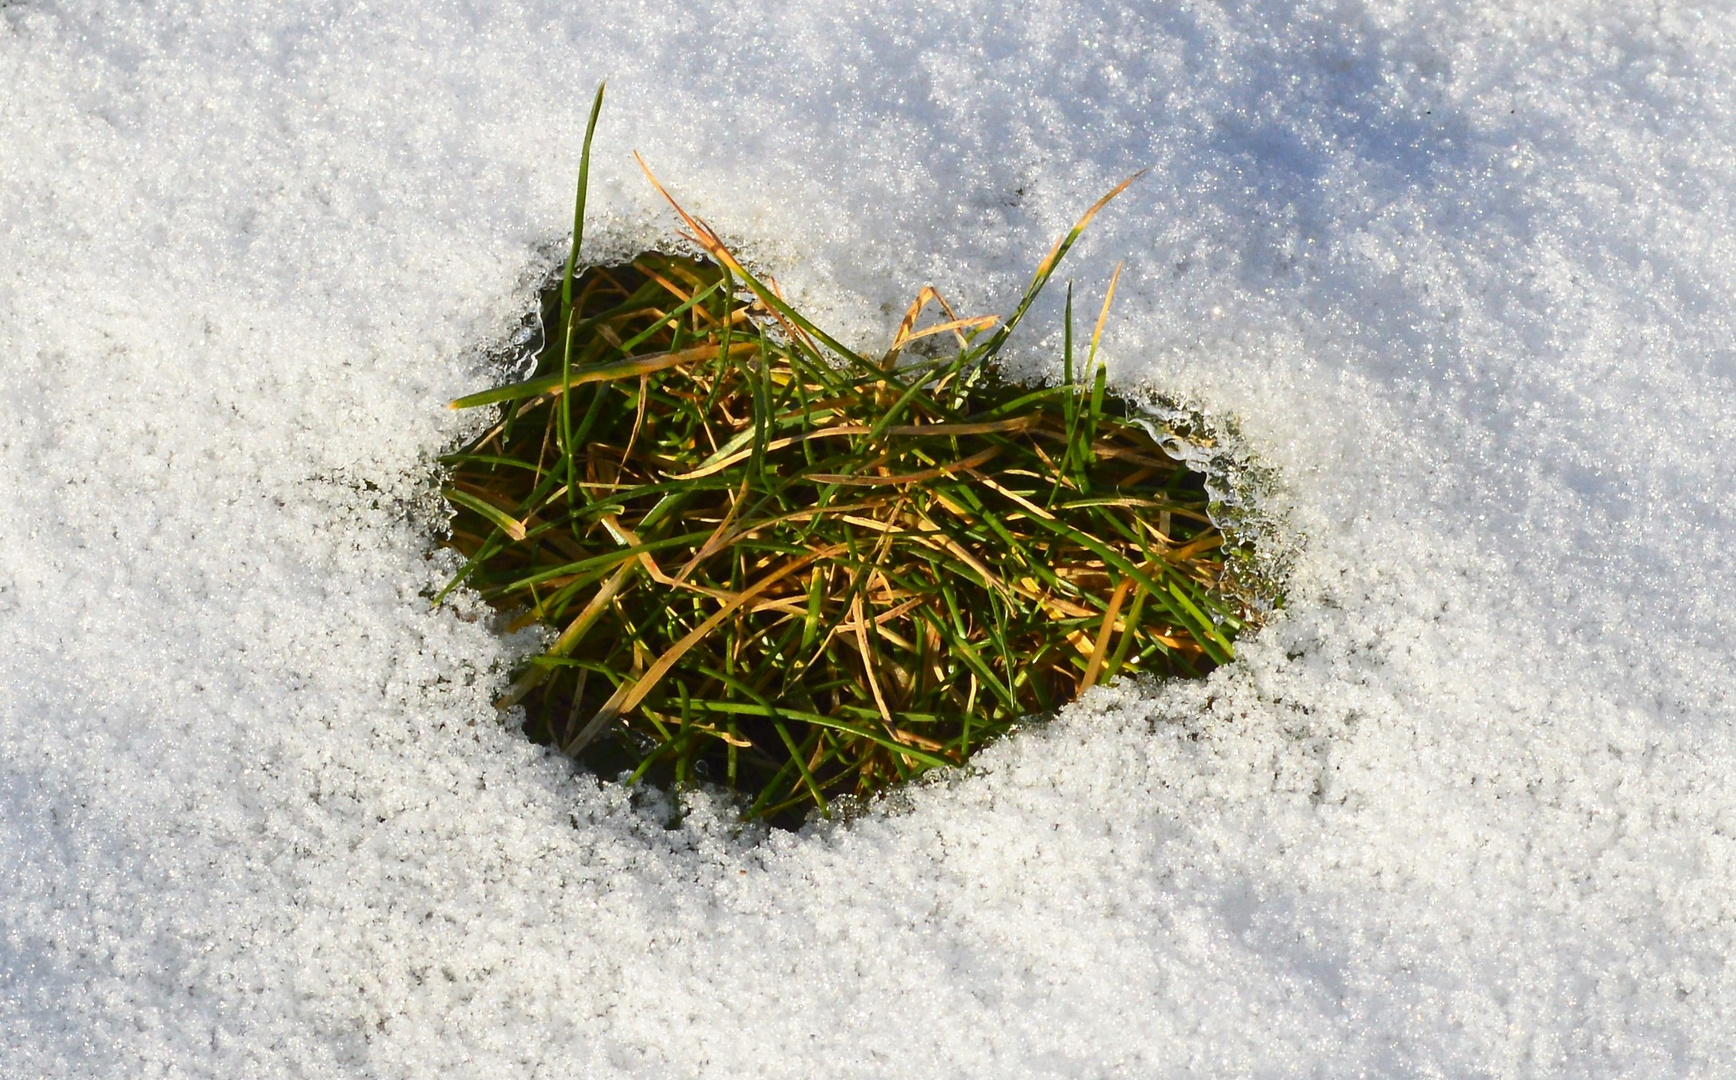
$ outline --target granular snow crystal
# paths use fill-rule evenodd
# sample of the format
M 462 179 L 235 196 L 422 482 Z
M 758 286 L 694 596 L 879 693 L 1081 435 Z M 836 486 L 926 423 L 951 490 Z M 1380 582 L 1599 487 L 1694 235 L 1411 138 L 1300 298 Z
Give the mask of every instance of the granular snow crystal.
M 0 890 L 0 1076 L 585 1076 L 1718 1075 L 1736 1055 L 1736 461 L 1736 10 L 1721 5 L 1191 0 L 1120 3 L 412 4 L 14 0 L 0 5 Z M 443 404 L 478 387 L 560 251 L 591 88 L 607 76 L 611 103 L 597 131 L 587 240 L 599 262 L 669 245 L 677 224 L 639 177 L 631 150 L 816 323 L 853 348 L 886 342 L 923 283 L 966 312 L 1009 311 L 1039 254 L 1104 190 L 1150 166 L 1067 258 L 1081 296 L 1127 261 L 1101 350 L 1113 389 L 1159 393 L 1231 429 L 1270 470 L 1261 526 L 1296 556 L 1283 610 L 1206 680 L 1098 685 L 1060 715 L 847 822 L 756 833 L 710 795 L 686 794 L 678 818 L 506 730 L 492 706 L 532 641 L 496 637 L 479 599 L 429 604 L 455 565 L 426 555 L 443 451 L 477 430 Z M 1061 291 L 1047 292 L 1007 364 L 1040 381 L 1058 376 Z

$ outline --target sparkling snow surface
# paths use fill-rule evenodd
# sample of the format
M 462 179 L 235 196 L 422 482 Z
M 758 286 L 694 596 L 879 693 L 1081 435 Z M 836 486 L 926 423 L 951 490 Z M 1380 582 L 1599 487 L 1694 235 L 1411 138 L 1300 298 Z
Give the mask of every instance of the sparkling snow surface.
M 35 1076 L 585 1076 L 1716 1075 L 1736 1057 L 1736 15 L 1727 5 L 1277 2 L 737 4 L 0 2 L 0 1074 Z M 491 377 L 487 364 L 563 244 L 584 110 L 601 76 L 611 94 L 598 136 L 593 251 L 618 253 L 671 233 L 629 150 L 844 337 L 883 343 L 914 290 L 930 281 L 971 312 L 1004 311 L 1039 255 L 1090 201 L 1136 167 L 1155 168 L 1099 219 L 1067 269 L 1092 313 L 1115 261 L 1128 260 L 1106 346 L 1117 381 L 1165 388 L 1229 418 L 1286 479 L 1274 505 L 1304 542 L 1286 615 L 1207 683 L 1145 693 L 1121 685 L 981 757 L 981 770 L 843 828 L 744 842 L 703 802 L 677 831 L 500 727 L 488 702 L 511 658 L 480 623 L 425 603 L 431 461 L 464 424 L 442 404 Z M 1056 319 L 1049 305 L 1024 341 L 1029 363 Z

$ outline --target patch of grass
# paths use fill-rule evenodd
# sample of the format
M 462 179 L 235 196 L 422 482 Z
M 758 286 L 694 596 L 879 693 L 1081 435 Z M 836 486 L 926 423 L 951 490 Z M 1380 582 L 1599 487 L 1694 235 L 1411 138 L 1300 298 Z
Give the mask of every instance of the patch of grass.
M 959 318 L 932 288 L 920 291 L 883 357 L 862 357 L 825 334 L 738 262 L 710 228 L 671 202 L 707 259 L 648 253 L 625 265 L 577 270 L 585 184 L 582 167 L 572 257 L 545 314 L 546 340 L 529 380 L 457 400 L 454 408 L 504 405 L 498 423 L 446 459 L 453 545 L 467 560 L 446 590 L 468 583 L 499 609 L 555 629 L 554 641 L 523 668 L 501 706 L 525 705 L 527 733 L 607 772 L 678 783 L 718 782 L 745 792 L 745 816 L 788 822 L 846 795 L 861 797 L 935 767 L 958 764 L 1026 716 L 1055 709 L 1094 684 L 1131 673 L 1196 676 L 1229 659 L 1247 613 L 1220 592 L 1226 541 L 1208 517 L 1201 479 L 1164 453 L 1147 421 L 1108 389 L 1096 353 L 1114 282 L 1088 342 L 1075 342 L 1070 289 L 1061 385 L 1028 388 L 1001 383 L 992 362 L 1105 196 L 1050 253 L 1008 318 Z

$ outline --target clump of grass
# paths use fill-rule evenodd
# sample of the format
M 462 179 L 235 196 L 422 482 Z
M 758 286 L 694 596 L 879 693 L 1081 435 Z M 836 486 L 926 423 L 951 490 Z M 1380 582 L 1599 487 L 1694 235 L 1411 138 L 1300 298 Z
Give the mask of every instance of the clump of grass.
M 505 405 L 498 423 L 446 460 L 453 544 L 467 560 L 446 590 L 466 582 L 497 607 L 556 629 L 552 643 L 525 666 L 500 704 L 525 706 L 527 734 L 607 771 L 682 783 L 716 781 L 745 792 L 745 817 L 787 821 L 941 766 L 957 765 L 1026 716 L 1055 709 L 1094 684 L 1131 673 L 1196 676 L 1229 659 L 1245 613 L 1215 589 L 1224 572 L 1225 539 L 1208 517 L 1201 479 L 1165 454 L 1147 421 L 1109 390 L 1095 356 L 1110 299 L 1082 349 L 1074 343 L 1070 290 L 1060 386 L 1005 386 L 991 363 L 1105 196 L 1047 256 L 1009 318 L 959 318 L 931 288 L 917 295 L 884 357 L 864 358 L 825 334 L 739 263 L 712 230 L 670 200 L 706 259 L 657 254 L 577 273 L 585 176 L 582 165 L 573 249 L 535 371 L 527 381 L 459 399 L 454 408 Z

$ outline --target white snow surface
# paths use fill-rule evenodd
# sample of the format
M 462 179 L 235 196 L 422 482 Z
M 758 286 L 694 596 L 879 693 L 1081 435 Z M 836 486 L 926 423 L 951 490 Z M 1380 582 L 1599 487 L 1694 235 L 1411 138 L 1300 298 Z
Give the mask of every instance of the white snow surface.
M 1334 0 L 947 0 L 742 4 L 0 0 L 0 1074 L 10 1077 L 1718 1076 L 1736 1057 L 1736 155 L 1736 10 L 1725 4 Z M 464 424 L 443 402 L 500 376 L 488 363 L 567 240 L 573 172 L 592 87 L 607 76 L 589 234 L 598 258 L 673 235 L 630 151 L 842 337 L 883 343 L 914 291 L 931 282 L 969 312 L 1006 311 L 1038 257 L 1090 201 L 1138 167 L 1152 170 L 1097 220 L 1064 270 L 1093 314 L 1115 261 L 1127 262 L 1105 347 L 1118 385 L 1158 387 L 1239 424 L 1249 447 L 1284 477 L 1271 505 L 1302 545 L 1284 614 L 1204 684 L 1110 688 L 976 759 L 979 767 L 845 825 L 755 839 L 699 798 L 678 830 L 501 725 L 489 703 L 512 657 L 465 605 L 429 610 L 432 462 Z M 1036 312 L 1021 362 L 1052 368 L 1053 303 Z

